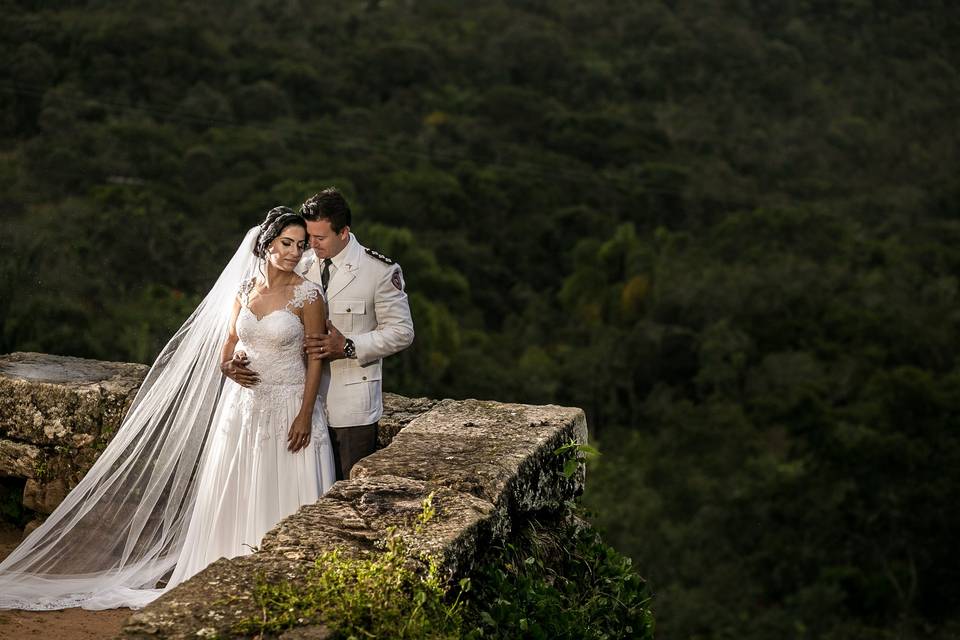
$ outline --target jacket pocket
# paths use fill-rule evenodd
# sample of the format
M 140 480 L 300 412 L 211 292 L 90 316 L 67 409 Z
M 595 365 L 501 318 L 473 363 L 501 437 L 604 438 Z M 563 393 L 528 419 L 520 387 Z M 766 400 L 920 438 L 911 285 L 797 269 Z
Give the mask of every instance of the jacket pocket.
M 361 326 L 362 315 L 365 315 L 365 300 L 335 300 L 330 302 L 330 320 L 341 333 L 348 334 L 352 333 L 356 327 Z
M 342 379 L 345 386 L 353 385 L 365 382 L 379 381 L 382 377 L 382 366 L 380 360 L 365 366 L 357 366 L 346 368 L 342 373 Z
M 343 369 L 340 374 L 345 407 L 351 412 L 357 414 L 369 414 L 380 401 L 380 385 L 382 368 L 381 361 L 364 366 L 355 365 Z

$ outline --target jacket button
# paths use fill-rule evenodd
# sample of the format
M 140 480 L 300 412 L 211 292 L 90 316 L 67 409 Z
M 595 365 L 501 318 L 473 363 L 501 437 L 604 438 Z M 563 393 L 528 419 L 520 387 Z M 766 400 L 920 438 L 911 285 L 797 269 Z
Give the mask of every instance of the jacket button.
M 349 309 L 348 307 L 346 310 L 346 313 L 350 313 L 351 311 L 350 307 Z
M 364 376 L 363 375 L 362 380 L 366 381 L 368 379 L 366 378 L 368 377 Z

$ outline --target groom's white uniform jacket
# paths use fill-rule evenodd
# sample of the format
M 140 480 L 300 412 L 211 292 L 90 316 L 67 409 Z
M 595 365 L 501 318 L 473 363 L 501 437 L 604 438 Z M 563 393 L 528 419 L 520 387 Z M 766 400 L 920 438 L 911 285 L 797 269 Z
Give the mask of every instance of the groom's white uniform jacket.
M 364 248 L 351 233 L 347 246 L 336 256 L 332 257 L 331 274 L 326 294 L 328 317 L 336 328 L 353 341 L 356 351 L 356 359 L 343 358 L 330 362 L 330 376 L 325 376 L 318 397 L 325 399 L 329 425 L 335 427 L 357 426 L 375 423 L 382 416 L 382 359 L 408 347 L 414 339 L 413 324 L 400 266 L 391 260 Z M 320 285 L 323 262 L 310 253 L 301 265 L 307 269 L 303 276 Z

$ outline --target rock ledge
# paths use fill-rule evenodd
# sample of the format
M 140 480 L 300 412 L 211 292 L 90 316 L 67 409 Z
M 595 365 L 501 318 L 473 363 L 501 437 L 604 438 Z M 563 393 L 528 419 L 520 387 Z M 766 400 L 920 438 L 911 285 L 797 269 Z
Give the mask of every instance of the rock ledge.
M 584 466 L 568 479 L 563 473 L 564 460 L 552 452 L 563 443 L 587 441 L 586 419 L 581 409 L 550 405 L 536 406 L 473 400 L 435 400 L 386 394 L 379 436 L 383 448 L 354 466 L 351 479 L 336 483 L 324 497 L 282 521 L 266 535 L 256 553 L 233 559 L 221 559 L 128 619 L 123 638 L 195 638 L 206 634 L 230 638 L 236 621 L 257 614 L 251 593 L 259 576 L 271 581 L 302 579 L 322 552 L 337 549 L 349 555 L 377 554 L 390 529 L 403 537 L 414 554 L 431 554 L 450 579 L 468 573 L 482 548 L 509 535 L 515 520 L 539 511 L 555 509 L 583 491 Z M 116 430 L 148 368 L 143 365 L 104 362 L 32 353 L 0 355 L 0 475 L 25 479 L 24 504 L 41 513 L 49 513 L 84 474 Z M 415 525 L 424 499 L 431 494 L 436 515 L 420 528 Z M 283 637 L 326 638 L 325 628 L 293 629 Z

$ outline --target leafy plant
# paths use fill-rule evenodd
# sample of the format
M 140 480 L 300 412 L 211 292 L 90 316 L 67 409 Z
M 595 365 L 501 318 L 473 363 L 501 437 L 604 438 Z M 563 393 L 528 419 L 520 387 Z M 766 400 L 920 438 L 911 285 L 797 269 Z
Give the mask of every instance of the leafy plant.
M 491 549 L 484 564 L 473 574 L 471 595 L 464 614 L 465 638 L 480 638 L 607 639 L 618 638 L 653 639 L 654 619 L 650 606 L 652 597 L 645 582 L 633 569 L 631 560 L 602 542 L 597 532 L 583 522 L 575 519 L 543 521 L 531 520 L 513 541 Z
M 413 558 L 403 537 L 392 527 L 382 544 L 383 552 L 371 558 L 348 557 L 338 550 L 322 553 L 302 583 L 270 583 L 260 576 L 254 589 L 254 599 L 262 611 L 259 618 L 241 620 L 234 630 L 241 632 L 274 633 L 300 625 L 323 624 L 343 637 L 423 638 L 439 640 L 456 637 L 460 624 L 461 594 L 469 590 L 469 579 L 460 580 L 458 596 L 448 603 L 437 560 L 431 557 Z M 432 492 L 423 499 L 416 519 L 415 532 L 419 534 L 436 514 Z M 425 571 L 416 571 L 425 563 Z
M 387 539 L 385 551 L 374 558 L 360 558 L 348 557 L 338 550 L 326 552 L 317 559 L 314 566 L 302 582 L 269 583 L 261 577 L 255 586 L 253 596 L 261 611 L 260 617 L 242 620 L 234 630 L 239 633 L 278 633 L 293 627 L 310 624 L 323 624 L 344 638 L 355 637 L 448 639 L 459 638 L 462 605 L 458 600 L 448 603 L 436 561 L 429 562 L 425 573 L 419 574 L 408 566 L 411 559 L 406 546 L 399 536 L 393 534 Z
M 588 458 L 601 455 L 599 451 L 590 445 L 579 443 L 571 439 L 571 440 L 552 451 L 554 455 L 566 458 L 563 468 L 563 473 L 566 478 L 572 477 L 581 463 L 585 463 Z
M 443 582 L 436 559 L 414 556 L 402 536 L 392 529 L 385 541 L 383 553 L 371 558 L 349 557 L 337 549 L 321 555 L 303 581 L 272 583 L 260 576 L 252 594 L 261 612 L 258 617 L 241 620 L 232 630 L 237 633 L 277 634 L 296 626 L 323 624 L 341 638 L 424 638 L 440 640 L 521 637 L 563 639 L 651 638 L 655 620 L 649 606 L 651 597 L 644 580 L 635 573 L 630 560 L 602 542 L 598 534 L 583 521 L 567 516 L 542 522 L 534 520 L 527 523 L 513 541 L 486 550 L 479 568 L 453 585 Z M 433 494 L 424 499 L 416 526 L 419 530 L 434 517 Z

